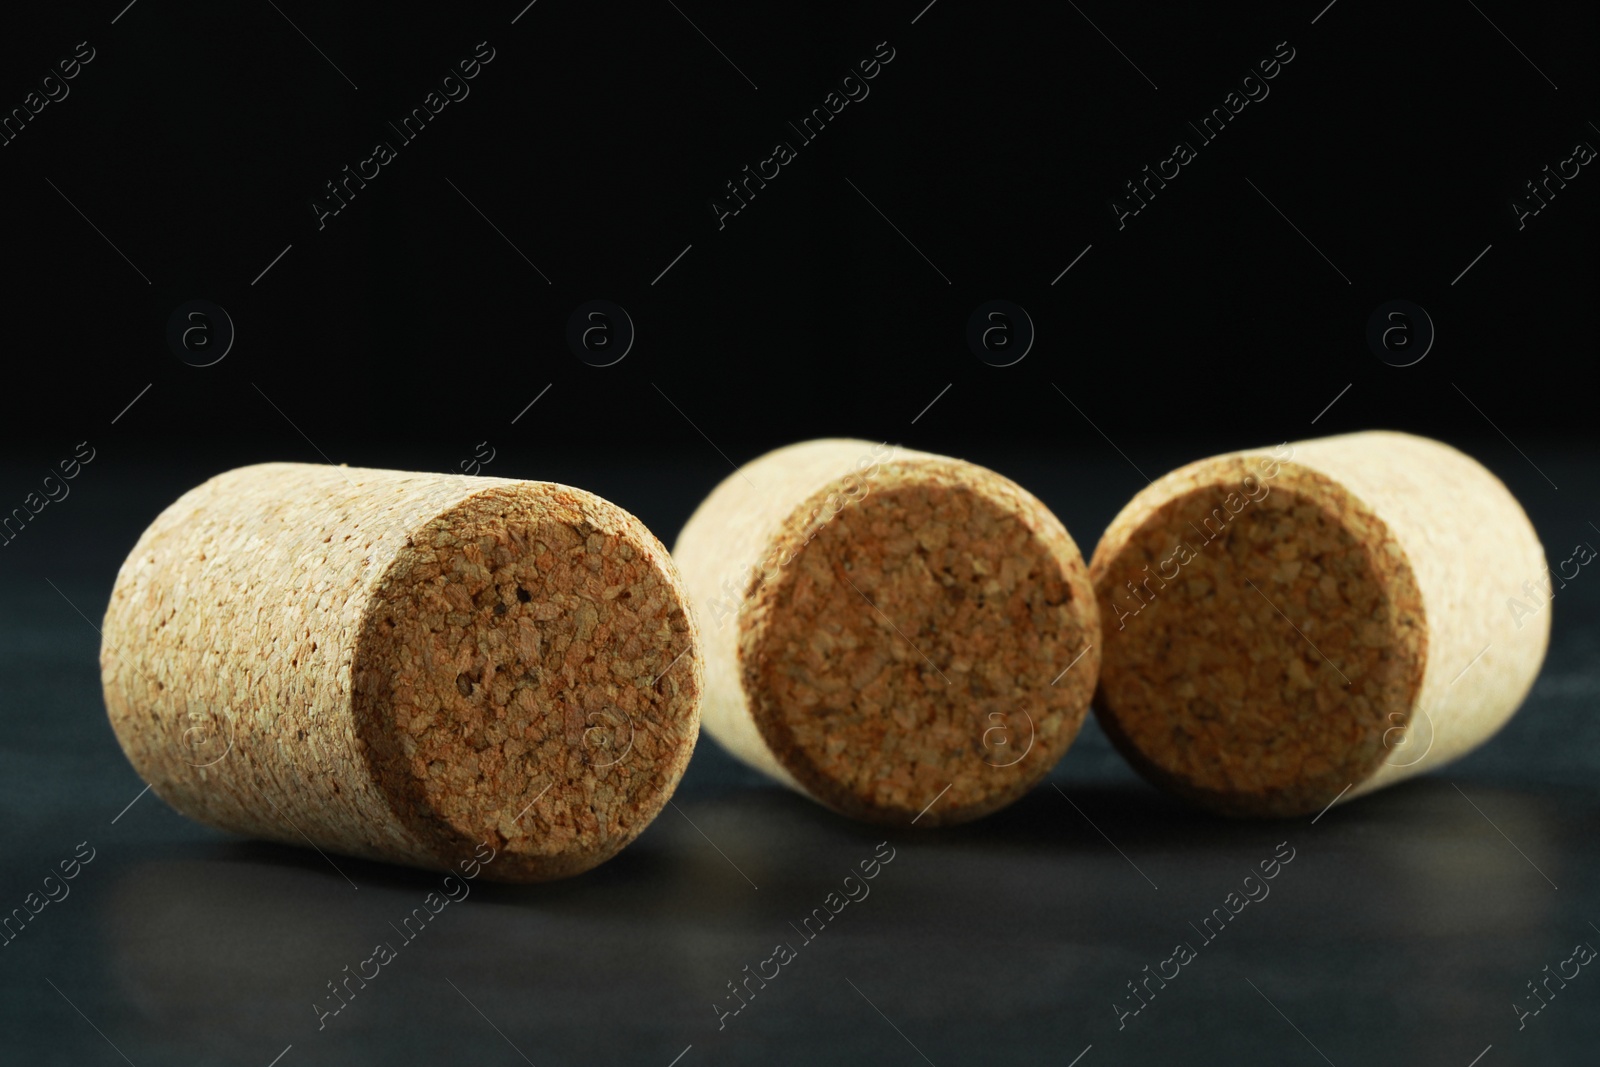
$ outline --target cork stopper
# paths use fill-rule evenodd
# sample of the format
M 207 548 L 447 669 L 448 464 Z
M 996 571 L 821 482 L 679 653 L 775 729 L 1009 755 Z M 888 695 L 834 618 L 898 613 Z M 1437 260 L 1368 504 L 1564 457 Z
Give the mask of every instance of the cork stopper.
M 673 550 L 701 619 L 707 656 L 706 729 L 736 756 L 840 813 L 880 824 L 934 826 L 971 820 L 1013 802 L 1046 775 L 1074 739 L 1085 715 L 1098 667 L 1098 617 L 1086 566 L 1068 532 L 1042 504 L 1015 483 L 970 462 L 863 441 L 832 439 L 797 444 L 763 456 L 724 481 L 689 519 Z
M 1400 433 L 1368 432 L 1215 456 L 1173 471 L 1139 493 L 1106 529 L 1090 567 L 1104 622 L 1104 656 L 1095 711 L 1115 745 L 1152 781 L 1212 811 L 1239 816 L 1305 815 L 1455 759 L 1486 740 L 1514 713 L 1535 679 L 1548 642 L 1549 617 L 1516 626 L 1503 605 L 1524 578 L 1545 574 L 1544 552 L 1524 512 L 1503 485 L 1477 462 L 1442 443 Z
M 534 881 L 574 875 L 606 860 L 637 836 L 666 803 L 686 767 L 697 735 L 702 666 L 684 592 L 664 547 L 634 516 L 592 494 L 552 483 L 271 462 L 229 471 L 184 494 L 148 527 L 120 570 L 104 620 L 101 666 L 109 718 L 128 759 L 159 796 L 191 818 L 234 832 L 378 860 L 439 868 L 496 850 L 481 872 L 494 881 Z

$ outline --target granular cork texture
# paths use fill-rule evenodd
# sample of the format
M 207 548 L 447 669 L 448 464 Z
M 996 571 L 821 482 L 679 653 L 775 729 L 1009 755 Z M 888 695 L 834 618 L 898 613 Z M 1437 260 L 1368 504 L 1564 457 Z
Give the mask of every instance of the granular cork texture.
M 151 525 L 123 566 L 107 610 L 102 665 L 108 711 L 126 754 L 159 795 L 190 817 L 237 832 L 371 858 L 431 867 L 451 866 L 486 841 L 498 854 L 481 869 L 488 879 L 529 882 L 577 874 L 616 854 L 664 807 L 694 748 L 702 679 L 698 637 L 674 568 L 661 544 L 631 515 L 591 494 L 556 484 L 292 464 L 268 464 L 224 473 L 185 495 Z
M 1492 619 L 1504 617 L 1488 574 L 1542 573 L 1543 553 L 1524 514 L 1502 485 L 1474 461 L 1439 443 L 1402 434 L 1368 433 L 1214 457 L 1174 471 L 1139 494 L 1107 529 L 1090 566 L 1104 621 L 1105 654 L 1095 708 L 1111 739 L 1139 770 L 1158 784 L 1213 811 L 1238 816 L 1299 816 L 1441 764 L 1484 741 L 1521 703 L 1542 659 L 1548 630 L 1492 634 Z M 1498 635 L 1500 653 L 1473 663 L 1460 688 L 1447 681 Z
M 1150 775 L 1177 792 L 1217 810 L 1260 815 L 1282 808 L 1316 810 L 1346 784 L 1366 777 L 1385 755 L 1384 734 L 1408 721 L 1426 658 L 1426 628 L 1414 575 L 1388 530 L 1355 499 L 1311 470 L 1284 470 L 1264 497 L 1254 502 L 1239 489 L 1250 468 L 1234 459 L 1206 469 L 1215 482 L 1174 495 L 1130 532 L 1114 557 L 1097 556 L 1093 571 L 1107 625 L 1098 707 L 1109 734 Z
M 850 463 L 877 447 L 863 441 L 822 441 L 781 450 L 749 465 L 708 499 L 680 537 L 676 551 L 690 589 L 715 588 L 732 565 L 741 594 L 736 614 L 726 619 L 730 637 L 709 647 L 734 662 L 722 678 L 737 690 L 718 694 L 714 663 L 711 704 L 733 705 L 751 730 L 707 725 L 718 739 L 757 767 L 781 766 L 781 779 L 838 812 L 871 822 L 933 826 L 970 820 L 1009 804 L 1038 782 L 1064 753 L 1082 725 L 1098 667 L 1097 616 L 1086 566 L 1066 530 L 1037 500 L 1010 481 L 971 463 L 903 450 L 862 472 Z M 741 560 L 737 536 L 717 541 L 720 532 L 749 526 L 727 513 L 752 484 L 788 502 L 781 512 L 769 502 L 760 536 L 747 539 L 766 567 Z

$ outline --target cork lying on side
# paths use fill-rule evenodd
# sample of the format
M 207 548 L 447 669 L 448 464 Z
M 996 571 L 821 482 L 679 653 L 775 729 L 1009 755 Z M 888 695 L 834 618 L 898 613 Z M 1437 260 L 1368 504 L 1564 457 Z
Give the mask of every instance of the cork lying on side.
M 1548 643 L 1549 613 L 1525 620 L 1506 610 L 1507 599 L 1547 572 L 1543 549 L 1525 513 L 1501 482 L 1474 460 L 1442 443 L 1397 432 L 1366 432 L 1214 456 L 1173 471 L 1139 493 L 1111 523 L 1090 564 L 1104 624 L 1104 658 L 1095 712 L 1118 748 L 1153 782 L 1216 812 L 1245 816 L 1301 816 L 1442 765 L 1483 743 L 1517 710 L 1538 673 Z
M 1047 773 L 1075 738 L 1086 712 L 1098 666 L 1098 616 L 1086 566 L 1066 529 L 1035 497 L 998 474 L 965 461 L 856 440 L 830 439 L 794 445 L 762 456 L 725 480 L 698 508 L 678 538 L 673 552 L 699 614 L 707 658 L 706 729 L 736 756 L 838 812 L 882 824 L 934 826 L 974 819 L 1016 800 Z
M 224 473 L 183 495 L 147 528 L 119 572 L 104 621 L 101 663 L 107 713 L 126 755 L 158 795 L 190 818 L 238 833 L 367 858 L 441 868 L 496 850 L 482 875 L 501 881 L 534 881 L 574 875 L 608 859 L 637 836 L 666 803 L 689 761 L 697 735 L 702 675 L 697 634 L 675 569 L 661 543 L 632 515 L 592 494 L 552 483 L 271 462 Z

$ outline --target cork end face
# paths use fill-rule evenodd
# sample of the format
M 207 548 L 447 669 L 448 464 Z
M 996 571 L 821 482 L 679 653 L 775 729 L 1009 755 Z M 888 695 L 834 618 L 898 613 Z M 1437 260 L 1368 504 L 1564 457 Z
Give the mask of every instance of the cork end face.
M 1047 774 L 1076 736 L 1086 713 L 1098 665 L 1098 620 L 1086 566 L 1066 530 L 1038 501 L 1006 479 L 969 463 L 944 459 L 885 465 L 863 497 L 850 496 L 865 486 L 847 478 L 826 487 L 792 513 L 773 545 L 779 569 L 755 580 L 739 619 L 739 668 L 753 717 L 771 753 L 813 797 L 844 815 L 882 824 L 928 827 L 969 821 L 1013 802 Z M 847 501 L 835 514 L 825 505 L 829 499 Z
M 1104 622 L 1105 656 L 1094 706 L 1112 741 L 1148 779 L 1205 808 L 1225 815 L 1289 817 L 1317 812 L 1349 786 L 1369 778 L 1392 752 L 1385 745 L 1408 725 L 1427 661 L 1427 627 L 1417 581 L 1398 542 L 1368 507 L 1334 481 L 1305 467 L 1285 462 L 1269 485 L 1243 457 L 1227 457 L 1183 468 L 1140 495 L 1166 499 L 1153 509 L 1138 497 L 1109 528 L 1090 567 Z
M 481 873 L 490 880 L 525 882 L 572 876 L 605 861 L 634 839 L 664 806 L 682 775 L 697 738 L 702 677 L 697 632 L 685 608 L 686 598 L 664 548 L 634 517 L 589 493 L 548 483 L 513 483 L 472 496 L 416 532 L 384 577 L 363 622 L 353 672 L 357 732 L 368 765 L 399 819 L 447 865 L 469 858 L 483 841 L 497 852 Z

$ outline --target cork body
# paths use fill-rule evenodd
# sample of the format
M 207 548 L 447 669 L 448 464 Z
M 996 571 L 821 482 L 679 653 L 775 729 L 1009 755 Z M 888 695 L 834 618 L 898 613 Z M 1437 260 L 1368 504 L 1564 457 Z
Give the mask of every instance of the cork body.
M 1547 573 L 1543 549 L 1525 513 L 1501 482 L 1474 460 L 1441 442 L 1393 432 L 1365 432 L 1220 455 L 1176 469 L 1139 493 L 1110 524 L 1090 567 L 1105 622 L 1105 656 L 1095 710 L 1113 741 L 1149 779 L 1201 805 L 1229 815 L 1303 815 L 1440 766 L 1482 744 L 1513 715 L 1535 680 L 1548 644 L 1549 613 L 1523 620 L 1507 610 L 1507 599 Z
M 673 550 L 700 619 L 707 659 L 706 729 L 735 755 L 811 798 L 852 817 L 885 824 L 933 826 L 977 818 L 1017 799 L 1050 771 L 1081 728 L 1098 668 L 1098 615 L 1086 566 L 1066 529 L 1036 498 L 996 473 L 964 461 L 857 440 L 831 439 L 797 444 L 762 456 L 722 482 L 689 519 Z
M 498 881 L 534 881 L 576 874 L 616 854 L 663 808 L 687 764 L 697 735 L 702 673 L 696 630 L 674 567 L 661 543 L 632 515 L 588 492 L 551 483 L 271 462 L 226 472 L 185 494 L 151 523 L 120 569 L 105 616 L 100 664 L 111 725 L 134 768 L 175 809 L 204 823 L 251 836 L 389 862 L 442 868 L 495 849 L 482 874 Z

